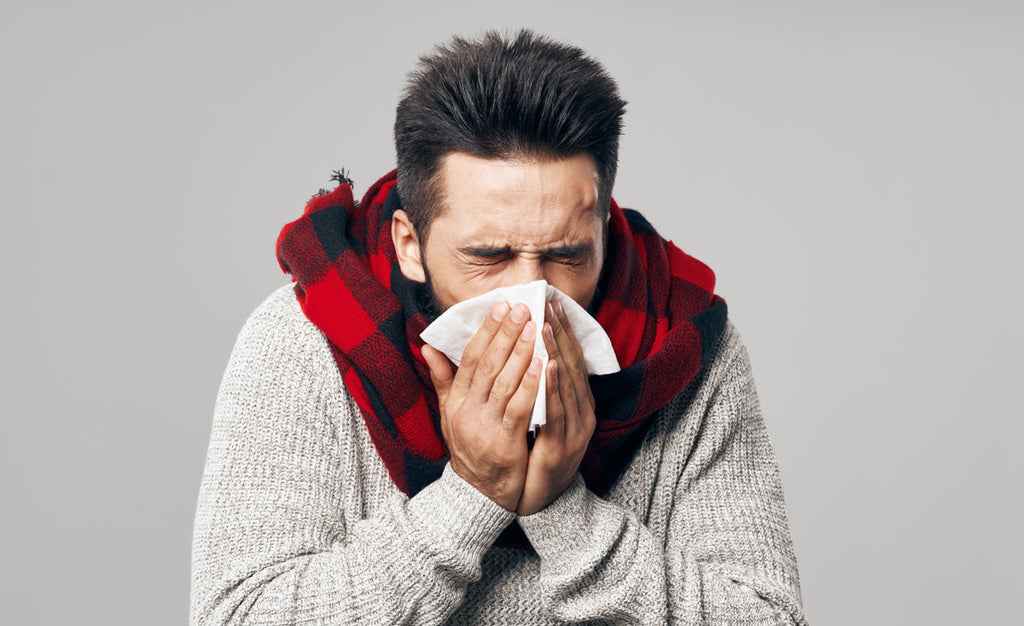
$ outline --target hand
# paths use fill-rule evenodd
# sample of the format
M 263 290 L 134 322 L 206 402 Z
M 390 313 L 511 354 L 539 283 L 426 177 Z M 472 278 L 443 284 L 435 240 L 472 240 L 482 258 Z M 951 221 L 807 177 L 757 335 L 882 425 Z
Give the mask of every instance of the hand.
M 556 302 L 547 305 L 543 336 L 549 357 L 547 371 L 546 422 L 540 429 L 529 457 L 525 483 L 517 510 L 518 515 L 529 515 L 544 508 L 565 491 L 575 477 L 596 425 L 595 404 L 590 388 L 582 349 L 575 337 L 560 304 Z
M 452 467 L 457 474 L 493 501 L 510 511 L 516 511 L 526 478 L 528 452 L 526 435 L 542 372 L 540 358 L 533 358 L 537 325 L 531 321 L 528 308 L 521 303 L 512 308 L 504 301 L 496 306 L 466 347 L 457 372 L 453 374 L 452 365 L 442 353 L 428 345 L 424 345 L 423 354 L 438 396 L 442 434 L 449 450 Z

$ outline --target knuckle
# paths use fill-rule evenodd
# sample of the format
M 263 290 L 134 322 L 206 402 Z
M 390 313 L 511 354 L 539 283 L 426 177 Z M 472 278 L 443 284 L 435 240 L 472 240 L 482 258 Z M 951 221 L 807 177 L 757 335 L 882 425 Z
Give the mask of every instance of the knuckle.
M 497 376 L 501 368 L 501 364 L 494 361 L 494 359 L 483 359 L 478 363 L 477 372 L 483 376 L 489 378 Z
M 568 351 L 571 358 L 578 363 L 582 363 L 583 357 L 582 347 L 576 339 L 572 335 L 568 335 L 569 350 Z
M 492 333 L 498 330 L 498 329 L 502 324 L 504 320 L 495 319 L 493 315 L 487 315 L 484 322 L 481 327 L 481 331 L 487 331 Z
M 566 381 L 561 391 L 563 398 L 563 402 L 570 403 L 574 403 L 577 398 L 576 388 L 570 381 Z
M 506 400 L 512 396 L 516 390 L 516 385 L 505 376 L 498 376 L 492 386 L 490 396 L 493 400 L 500 401 Z
M 522 330 L 523 323 L 516 323 L 509 318 L 502 326 L 500 330 L 500 334 L 511 340 L 518 338 Z
M 536 343 L 534 339 L 526 339 L 520 336 L 515 347 L 515 352 L 520 355 L 532 354 Z
M 514 435 L 517 429 L 516 424 L 518 420 L 513 416 L 506 414 L 506 417 L 502 421 L 500 426 L 501 434 L 505 436 Z M 507 464 L 511 464 L 511 455 L 507 452 L 502 451 L 498 453 L 499 458 L 503 458 L 507 460 Z
M 552 332 L 556 337 L 560 337 L 565 334 L 565 330 L 563 326 L 561 321 L 555 317 L 550 321 Z
M 470 350 L 466 350 L 463 354 L 461 360 L 461 365 L 464 367 L 468 367 L 472 368 L 478 364 L 480 360 L 480 355 L 476 351 Z
M 565 413 L 563 405 L 559 402 L 556 402 L 549 405 L 547 412 L 547 417 L 555 420 L 559 420 L 563 418 Z
M 527 405 L 521 394 L 513 397 L 504 407 L 504 414 L 505 418 L 502 423 L 503 426 L 513 426 L 519 420 L 525 417 L 529 414 L 532 407 Z

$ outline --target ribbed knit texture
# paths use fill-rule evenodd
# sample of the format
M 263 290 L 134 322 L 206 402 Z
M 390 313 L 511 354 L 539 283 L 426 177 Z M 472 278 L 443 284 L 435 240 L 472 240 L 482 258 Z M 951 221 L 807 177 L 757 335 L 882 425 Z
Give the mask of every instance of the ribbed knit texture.
M 516 517 L 479 493 L 447 467 L 441 478 L 410 499 L 396 489 L 373 446 L 360 412 L 346 390 L 325 338 L 302 313 L 290 285 L 277 290 L 250 316 L 235 345 L 218 397 L 196 515 L 193 549 L 191 622 L 195 624 L 550 624 L 579 621 L 655 624 L 804 624 L 797 566 L 787 522 L 779 473 L 760 412 L 745 348 L 731 323 L 696 383 L 662 410 L 630 464 L 604 501 L 587 490 L 580 478 L 552 505 L 519 521 L 537 553 L 491 546 L 496 538 Z

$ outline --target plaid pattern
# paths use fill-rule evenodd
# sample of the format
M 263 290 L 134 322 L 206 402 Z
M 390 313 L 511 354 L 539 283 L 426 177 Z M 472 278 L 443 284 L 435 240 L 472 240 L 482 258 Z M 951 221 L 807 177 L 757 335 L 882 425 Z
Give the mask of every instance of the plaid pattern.
M 354 203 L 350 182 L 343 180 L 334 191 L 311 198 L 301 218 L 284 226 L 276 244 L 280 267 L 293 276 L 297 298 L 306 316 L 326 335 L 346 387 L 360 408 L 376 448 L 396 486 L 410 497 L 439 477 L 449 457 L 440 429 L 436 397 L 422 353 L 420 334 L 432 320 L 426 314 L 423 285 L 407 280 L 399 269 L 390 233 L 390 218 L 400 206 L 395 187 L 395 170 L 374 183 L 359 204 Z M 598 423 L 580 470 L 589 488 L 604 497 L 642 441 L 651 417 L 696 378 L 706 355 L 724 330 L 727 312 L 725 301 L 713 293 L 715 277 L 711 269 L 660 237 L 638 212 L 621 209 L 612 201 L 609 231 L 609 253 L 592 312 L 610 337 L 622 370 L 614 374 L 590 378 L 597 405 Z

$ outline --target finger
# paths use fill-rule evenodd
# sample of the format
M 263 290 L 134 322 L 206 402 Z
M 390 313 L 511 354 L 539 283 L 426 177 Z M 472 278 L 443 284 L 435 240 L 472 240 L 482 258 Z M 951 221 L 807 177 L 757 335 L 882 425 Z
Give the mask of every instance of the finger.
M 454 390 L 464 397 L 473 379 L 474 374 L 481 359 L 495 334 L 499 331 L 511 308 L 507 302 L 499 302 L 493 307 L 477 332 L 470 340 L 463 352 L 453 385 Z
M 454 376 L 452 366 L 447 357 L 442 353 L 428 344 L 424 344 L 422 353 L 427 364 L 431 379 L 438 397 L 438 409 L 440 414 L 442 434 L 446 442 L 450 441 L 449 435 L 448 412 L 446 408 L 446 403 L 449 396 Z
M 551 317 L 552 329 L 560 351 L 570 369 L 570 373 L 575 377 L 579 373 L 587 374 L 582 348 L 574 334 L 563 307 L 560 302 L 553 301 L 548 304 L 547 315 Z
M 565 441 L 565 422 L 564 407 L 560 397 L 557 360 L 551 358 L 548 362 L 546 374 L 547 378 L 546 393 L 546 423 L 540 427 L 538 439 L 542 438 L 556 444 Z
M 589 386 L 588 375 L 582 348 L 575 336 L 561 303 L 554 301 L 547 306 L 546 316 L 551 318 L 552 330 L 562 358 L 562 364 L 566 371 L 563 372 L 563 378 L 570 378 L 576 389 L 577 396 L 585 398 L 593 405 L 591 390 Z
M 566 362 L 561 347 L 558 343 L 555 333 L 555 327 L 556 322 L 547 324 L 545 342 L 550 358 L 557 363 L 556 378 L 558 394 L 558 401 L 560 405 L 562 418 L 564 423 L 563 430 L 566 437 L 578 429 L 580 410 L 576 388 L 577 383 L 567 371 Z
M 524 304 L 516 304 L 511 309 L 479 359 L 469 386 L 467 397 L 473 396 L 478 402 L 485 402 L 489 399 L 494 382 L 505 366 L 530 318 L 529 310 Z M 529 358 L 522 363 L 524 369 L 528 366 Z M 507 392 L 510 396 L 515 387 Z
M 428 344 L 423 344 L 422 353 L 428 367 L 431 379 L 438 396 L 439 404 L 443 406 L 449 394 L 454 378 L 454 373 L 451 364 L 445 355 Z
M 452 383 L 455 378 L 455 372 L 452 368 L 452 362 L 447 359 L 442 352 L 430 344 L 423 343 L 423 360 L 427 362 L 427 369 L 430 373 L 430 382 L 432 382 L 437 393 L 437 409 L 440 413 L 443 434 L 447 434 L 445 421 L 447 412 L 445 406 L 452 391 Z
M 535 357 L 530 360 L 529 365 L 516 392 L 508 402 L 504 414 L 499 436 L 507 445 L 518 445 L 524 442 L 529 425 L 539 386 L 542 369 L 540 357 Z
M 508 403 L 520 386 L 524 375 L 530 365 L 534 353 L 536 340 L 536 325 L 531 321 L 525 324 L 516 342 L 511 355 L 507 360 L 499 375 L 495 379 L 489 390 L 488 403 L 497 409 L 496 415 L 503 415 Z

